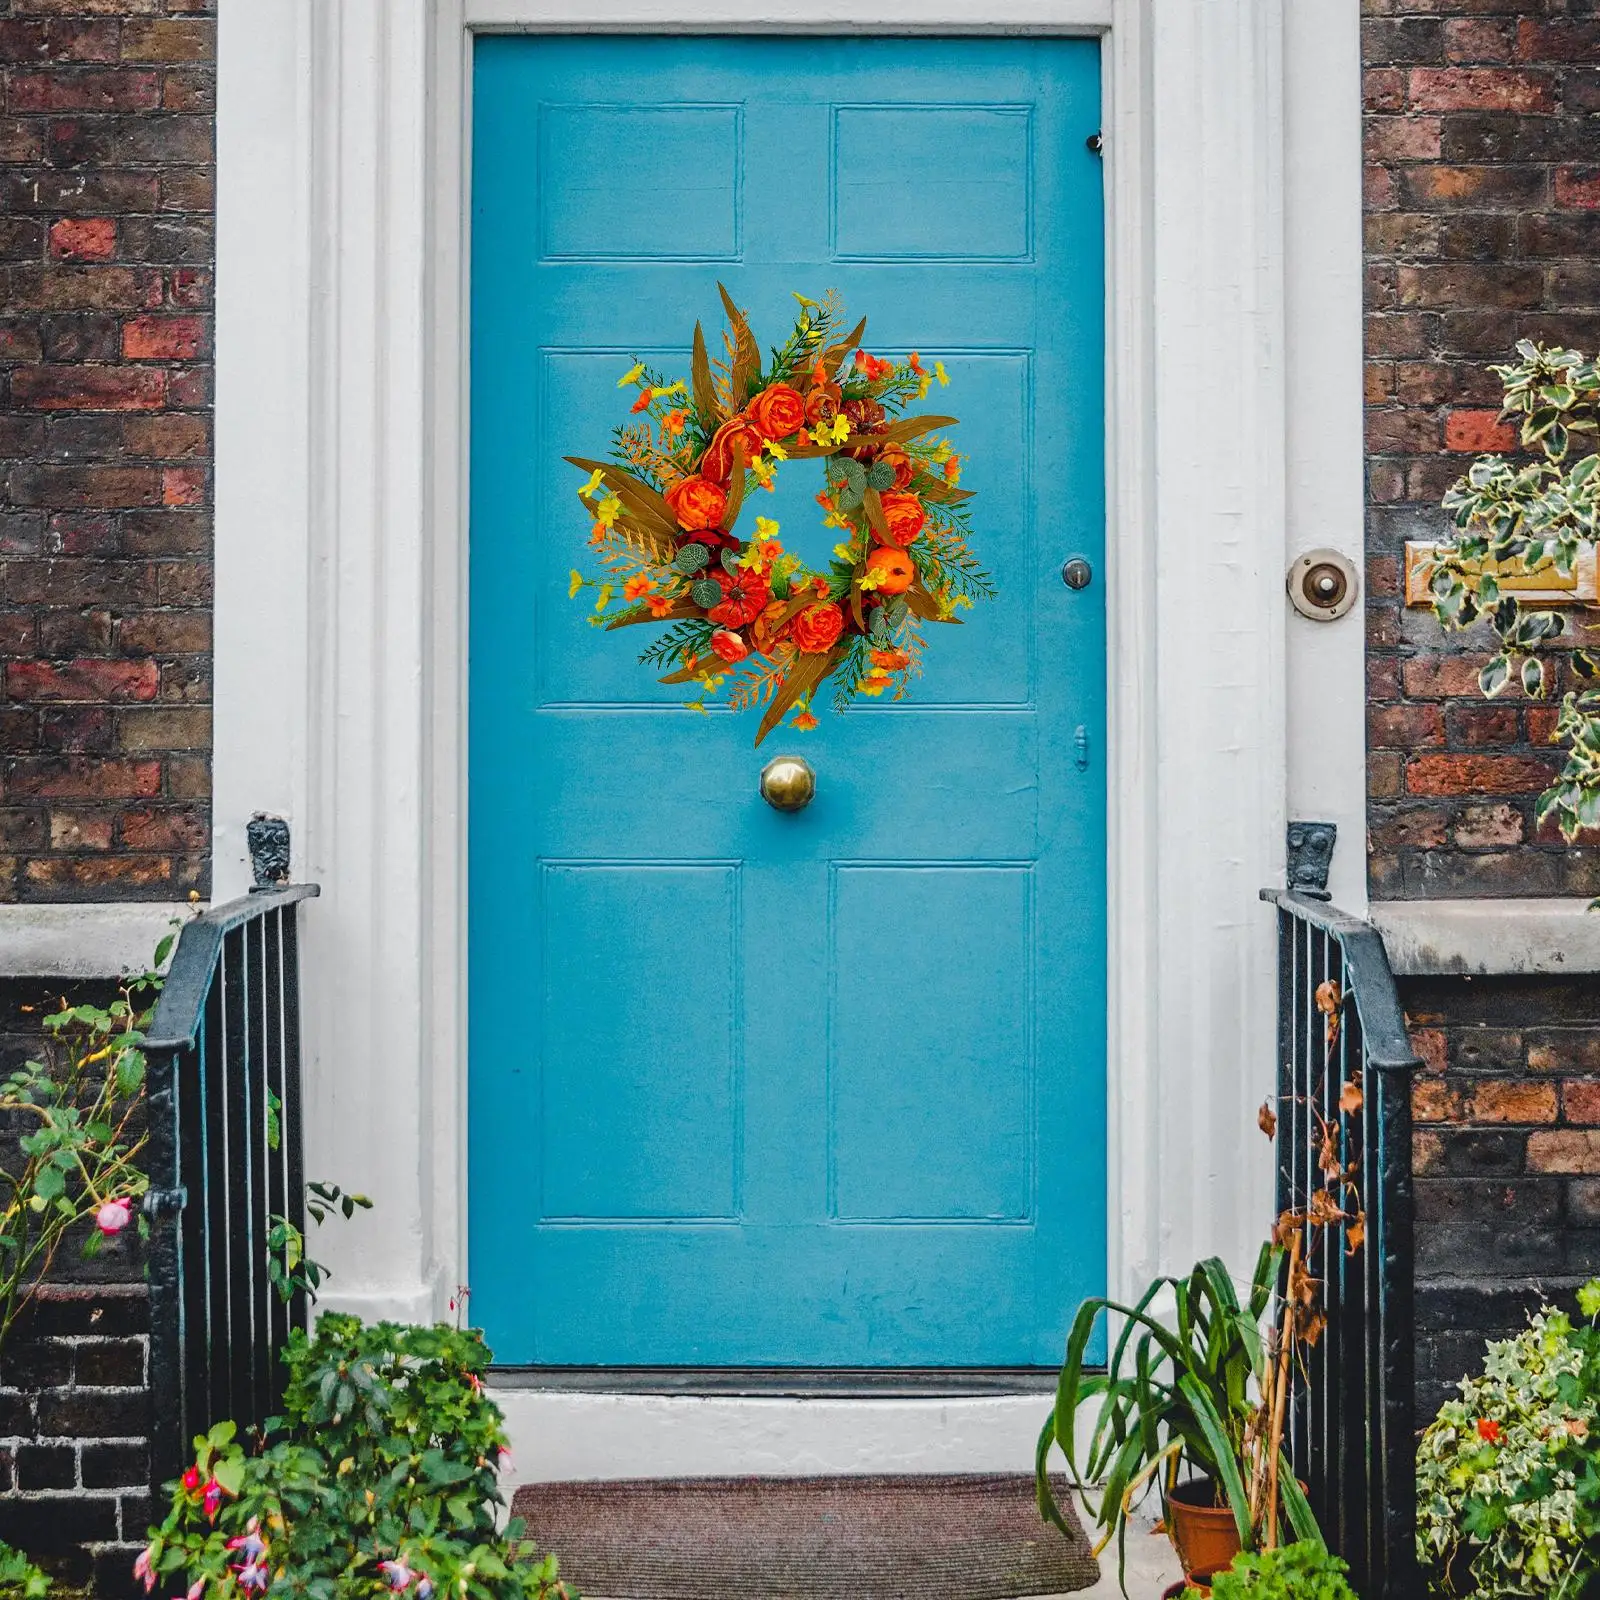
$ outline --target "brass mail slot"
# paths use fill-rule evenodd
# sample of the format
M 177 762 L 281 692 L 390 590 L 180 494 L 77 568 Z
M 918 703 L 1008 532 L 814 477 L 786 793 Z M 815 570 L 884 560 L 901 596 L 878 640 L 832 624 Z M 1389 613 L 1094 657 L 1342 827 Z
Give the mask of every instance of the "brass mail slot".
M 1520 563 L 1470 562 L 1470 568 L 1486 567 L 1495 573 L 1502 593 L 1515 593 L 1520 600 L 1550 605 L 1595 603 L 1597 598 L 1595 547 L 1583 544 L 1579 550 L 1572 573 L 1563 577 L 1549 559 L 1523 571 Z M 1407 541 L 1405 548 L 1405 599 L 1408 606 L 1431 606 L 1433 601 L 1430 589 L 1433 555 L 1441 547 L 1434 541 Z

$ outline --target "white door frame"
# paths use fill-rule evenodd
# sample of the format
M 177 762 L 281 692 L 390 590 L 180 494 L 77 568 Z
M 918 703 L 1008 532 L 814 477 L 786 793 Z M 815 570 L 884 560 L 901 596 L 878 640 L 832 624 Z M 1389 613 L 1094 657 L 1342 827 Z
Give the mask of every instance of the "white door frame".
M 1279 880 L 1286 804 L 1342 823 L 1346 906 L 1363 856 L 1360 616 L 1314 637 L 1321 710 L 1305 780 L 1291 791 L 1301 746 L 1286 724 L 1285 564 L 1306 543 L 1360 544 L 1359 54 L 1347 0 L 876 0 L 869 6 L 798 0 L 770 10 L 728 0 L 223 0 L 220 12 L 215 787 L 217 899 L 244 886 L 243 822 L 263 807 L 292 818 L 298 874 L 325 891 L 305 919 L 309 1170 L 373 1194 L 378 1208 L 316 1244 L 336 1270 L 331 1301 L 368 1315 L 438 1315 L 466 1262 L 465 317 L 470 30 L 1079 33 L 1103 39 L 1108 271 L 1109 1285 L 1121 1292 L 1212 1251 L 1243 1262 L 1264 1230 L 1269 1201 L 1267 1147 L 1248 1138 L 1271 1063 L 1273 927 L 1254 902 L 1257 886 Z M 1286 198 L 1285 151 L 1320 178 L 1315 207 Z M 1300 348 L 1315 383 L 1291 383 Z M 1285 76 L 1299 97 L 1286 130 Z

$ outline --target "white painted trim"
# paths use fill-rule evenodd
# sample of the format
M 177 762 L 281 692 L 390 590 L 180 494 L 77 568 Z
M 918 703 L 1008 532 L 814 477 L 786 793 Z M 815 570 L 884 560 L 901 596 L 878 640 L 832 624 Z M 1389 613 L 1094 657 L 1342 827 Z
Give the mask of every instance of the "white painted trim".
M 1285 9 L 1285 231 L 1287 405 L 1285 415 L 1287 467 L 1284 568 L 1310 548 L 1335 547 L 1362 569 L 1364 544 L 1363 281 L 1359 8 L 1343 0 L 1293 0 Z M 1333 821 L 1340 830 L 1328 884 L 1335 904 L 1354 915 L 1364 914 L 1367 900 L 1364 605 L 1359 602 L 1344 618 L 1326 623 L 1287 613 L 1287 684 L 1288 814 L 1297 820 Z
M 1381 933 L 1394 971 L 1402 975 L 1582 975 L 1600 972 L 1600 913 L 1590 911 L 1588 899 L 1480 899 L 1373 902 L 1369 915 Z
M 469 30 L 537 32 L 604 32 L 889 33 L 1098 33 L 1111 28 L 1118 0 L 1001 0 L 978 6 L 956 0 L 875 0 L 865 7 L 842 0 L 802 0 L 762 16 L 738 0 L 697 0 L 691 19 L 682 0 L 545 0 L 458 0 L 460 25 Z
M 0 977 L 32 977 L 74 979 L 114 977 L 147 970 L 157 945 L 174 921 L 187 921 L 198 909 L 185 902 L 102 903 L 0 906 Z
M 464 277 L 468 56 L 465 18 L 493 27 L 666 28 L 664 0 L 290 0 L 272 8 L 226 0 L 221 22 L 218 499 L 217 737 L 219 875 L 239 871 L 235 834 L 253 809 L 281 810 L 295 826 L 297 874 L 324 884 L 306 924 L 311 1168 L 375 1195 L 379 1208 L 326 1240 L 339 1302 L 418 1315 L 441 1304 L 465 1257 Z M 1285 0 L 1003 0 L 913 13 L 912 0 L 872 0 L 848 19 L 863 31 L 1104 30 L 1108 232 L 1110 751 L 1110 1286 L 1121 1291 L 1205 1253 L 1252 1255 L 1268 1200 L 1266 1146 L 1246 1139 L 1272 1050 L 1272 931 L 1254 893 L 1280 877 L 1286 788 L 1285 526 L 1332 484 L 1349 504 L 1348 430 L 1319 456 L 1316 415 L 1285 387 L 1315 351 L 1303 287 L 1292 331 L 1285 310 L 1285 192 L 1333 165 L 1343 195 L 1360 157 L 1292 139 L 1289 160 L 1318 159 L 1309 176 L 1283 170 L 1286 50 L 1307 128 L 1358 88 L 1348 49 L 1324 62 L 1316 29 L 1284 25 Z M 836 0 L 744 7 L 736 18 L 698 3 L 683 28 L 826 29 L 838 21 Z M 1321 251 L 1359 221 L 1340 200 L 1337 226 L 1304 246 Z M 263 552 L 282 553 L 283 592 L 261 572 Z M 1320 16 L 1343 0 L 1304 0 Z
M 1051 1397 L 1037 1392 L 1000 1397 L 859 1399 L 665 1396 L 564 1393 L 492 1385 L 514 1443 L 511 1474 L 514 1483 L 615 1477 L 700 1476 L 712 1471 L 729 1475 L 930 1472 L 1032 1472 L 1035 1443 Z

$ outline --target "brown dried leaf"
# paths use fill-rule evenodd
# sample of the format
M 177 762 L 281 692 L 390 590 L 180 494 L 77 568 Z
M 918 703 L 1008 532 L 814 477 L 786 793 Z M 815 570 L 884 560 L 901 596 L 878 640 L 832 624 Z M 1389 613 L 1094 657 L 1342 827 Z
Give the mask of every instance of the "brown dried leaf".
M 1343 1175 L 1343 1164 L 1339 1154 L 1337 1136 L 1331 1129 L 1324 1133 L 1319 1149 L 1318 1156 L 1319 1169 L 1325 1178 L 1333 1179 Z
M 1264 1101 L 1258 1112 L 1258 1125 L 1263 1133 L 1271 1140 L 1275 1139 L 1277 1128 L 1277 1117 L 1269 1101 Z
M 1352 1079 L 1344 1084 L 1341 1090 L 1339 1101 L 1341 1111 L 1348 1115 L 1352 1115 L 1360 1110 L 1364 1101 L 1363 1091 L 1358 1080 Z
M 1349 1224 L 1346 1229 L 1346 1254 L 1352 1256 L 1360 1250 L 1364 1242 L 1365 1234 L 1365 1214 L 1358 1214 Z
M 695 409 L 704 427 L 713 431 L 724 418 L 715 390 L 702 325 L 697 321 L 694 331 L 691 369 L 692 391 Z
M 729 321 L 733 336 L 734 352 L 730 373 L 731 395 L 735 410 L 742 409 L 760 372 L 760 352 L 743 312 L 739 309 L 724 286 L 719 282 L 718 287 Z

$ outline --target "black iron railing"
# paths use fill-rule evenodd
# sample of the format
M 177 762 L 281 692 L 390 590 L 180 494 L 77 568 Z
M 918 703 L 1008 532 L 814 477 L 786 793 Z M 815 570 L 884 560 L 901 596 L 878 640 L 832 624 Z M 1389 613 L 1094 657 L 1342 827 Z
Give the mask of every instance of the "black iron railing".
M 1417 1589 L 1414 1562 L 1415 1497 L 1413 1223 L 1410 1092 L 1416 1068 L 1386 951 L 1375 928 L 1312 897 L 1264 890 L 1278 911 L 1278 1211 L 1301 1215 L 1301 1248 L 1319 1287 L 1327 1327 L 1295 1371 L 1288 1428 L 1288 1450 L 1330 1546 L 1350 1564 L 1354 1586 L 1365 1600 L 1411 1600 Z
M 291 1327 L 305 1323 L 304 1303 L 284 1303 L 269 1281 L 267 1235 L 275 1215 L 305 1228 L 301 1130 L 297 903 L 320 892 L 314 884 L 264 889 L 201 916 L 183 928 L 148 1036 L 150 1127 L 150 1293 L 151 1299 L 152 1475 L 157 1487 L 181 1471 L 193 1436 L 226 1417 L 245 1427 L 258 1425 L 282 1406 L 281 1350 Z

